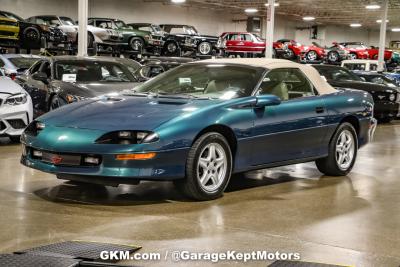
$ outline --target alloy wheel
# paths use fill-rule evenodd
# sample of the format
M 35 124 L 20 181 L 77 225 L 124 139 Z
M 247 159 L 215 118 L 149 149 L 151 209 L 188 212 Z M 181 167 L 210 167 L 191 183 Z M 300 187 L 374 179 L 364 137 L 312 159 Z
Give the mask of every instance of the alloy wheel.
M 353 53 L 350 54 L 350 59 L 353 60 L 357 59 L 357 55 Z
M 314 51 L 309 51 L 307 54 L 307 59 L 310 61 L 314 61 L 318 59 L 318 56 L 316 52 Z
M 209 43 L 207 42 L 202 42 L 201 44 L 200 42 L 199 48 L 199 52 L 203 55 L 208 55 L 211 51 L 211 47 Z
M 227 157 L 225 151 L 221 145 L 217 143 L 210 143 L 204 147 L 200 154 L 198 161 L 197 168 L 197 178 L 199 182 L 200 187 L 205 191 L 209 192 L 213 192 L 219 189 L 224 180 L 228 168 Z
M 337 62 L 339 58 L 337 53 L 335 52 L 331 52 L 333 53 L 330 53 L 328 57 L 329 59 L 329 61 L 333 62 Z
M 136 51 L 140 50 L 141 46 L 142 46 L 142 42 L 139 40 L 134 40 L 132 43 L 132 49 Z
M 355 145 L 354 138 L 352 134 L 349 130 L 344 130 L 340 135 L 336 143 L 336 160 L 338 167 L 342 170 L 346 170 L 351 166 L 355 153 Z
M 175 43 L 169 43 L 167 46 L 167 48 L 168 52 L 173 53 L 177 50 L 177 47 Z

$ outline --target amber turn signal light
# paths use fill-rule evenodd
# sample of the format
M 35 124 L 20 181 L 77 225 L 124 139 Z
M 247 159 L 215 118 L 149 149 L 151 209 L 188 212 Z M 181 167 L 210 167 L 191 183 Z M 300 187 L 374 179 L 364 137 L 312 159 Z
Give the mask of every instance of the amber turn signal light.
M 146 160 L 154 158 L 156 155 L 156 153 L 152 152 L 151 153 L 147 153 L 133 154 L 122 154 L 116 155 L 116 160 Z

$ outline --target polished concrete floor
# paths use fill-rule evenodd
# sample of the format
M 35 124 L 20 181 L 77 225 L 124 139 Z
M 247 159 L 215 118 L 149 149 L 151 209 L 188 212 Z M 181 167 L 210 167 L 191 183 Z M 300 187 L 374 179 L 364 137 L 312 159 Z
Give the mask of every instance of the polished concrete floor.
M 143 246 L 142 252 L 161 252 L 179 250 L 214 252 L 230 250 L 243 251 L 263 250 L 301 253 L 302 260 L 354 266 L 400 266 L 400 123 L 379 126 L 373 143 L 359 151 L 358 160 L 351 174 L 346 177 L 324 177 L 318 172 L 313 163 L 303 164 L 261 171 L 234 177 L 225 196 L 215 201 L 197 203 L 187 200 L 176 192 L 170 183 L 143 183 L 137 186 L 122 186 L 115 188 L 96 186 L 85 187 L 69 184 L 57 179 L 52 175 L 26 168 L 19 164 L 20 145 L 7 143 L 7 139 L 0 139 L 0 253 L 11 252 L 39 245 L 68 240 L 108 241 Z M 140 266 L 169 266 L 163 259 L 159 262 L 133 262 Z M 217 264 L 199 262 L 191 264 L 199 266 L 214 266 L 235 264 L 229 261 Z M 266 266 L 266 262 L 250 262 L 247 266 Z

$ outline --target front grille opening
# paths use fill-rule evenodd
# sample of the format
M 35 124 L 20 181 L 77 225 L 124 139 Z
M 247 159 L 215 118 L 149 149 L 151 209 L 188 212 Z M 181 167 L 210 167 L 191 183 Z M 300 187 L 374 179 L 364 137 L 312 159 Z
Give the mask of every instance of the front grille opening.
M 12 120 L 7 120 L 7 121 L 11 126 L 12 128 L 17 129 L 23 129 L 27 126 L 23 120 L 21 119 L 10 119 Z
M 81 154 L 59 153 L 55 153 L 36 149 L 32 148 L 26 148 L 31 158 L 47 163 L 54 165 L 61 166 L 75 166 L 90 167 L 99 166 L 102 162 L 102 158 L 100 155 L 86 154 Z

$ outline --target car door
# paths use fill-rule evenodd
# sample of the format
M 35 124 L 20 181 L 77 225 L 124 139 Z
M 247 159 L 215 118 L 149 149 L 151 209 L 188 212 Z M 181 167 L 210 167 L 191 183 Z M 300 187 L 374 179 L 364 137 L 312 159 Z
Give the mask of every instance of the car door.
M 251 52 L 257 51 L 254 45 L 253 39 L 251 35 L 247 33 L 240 35 L 241 41 L 243 43 L 242 47 L 243 45 L 242 51 Z
M 278 105 L 256 110 L 256 118 L 254 124 L 253 165 L 260 165 L 292 160 L 317 157 L 324 153 L 326 146 L 323 145 L 323 139 L 326 133 L 326 118 L 327 112 L 324 104 L 323 97 L 319 96 L 313 85 L 302 71 L 296 68 L 287 68 L 283 69 L 274 69 L 267 73 L 259 87 L 257 94 L 259 95 L 270 94 L 278 96 L 282 102 Z
M 229 51 L 234 52 L 240 51 L 240 39 L 238 34 L 232 33 L 230 34 L 228 34 L 226 38 L 226 47 L 227 47 Z

